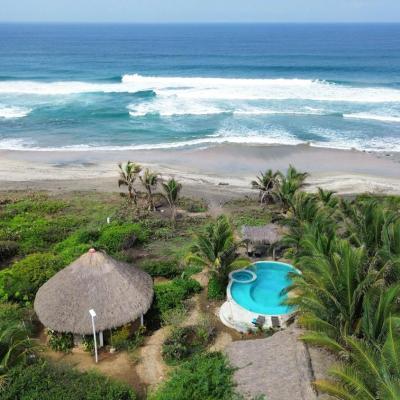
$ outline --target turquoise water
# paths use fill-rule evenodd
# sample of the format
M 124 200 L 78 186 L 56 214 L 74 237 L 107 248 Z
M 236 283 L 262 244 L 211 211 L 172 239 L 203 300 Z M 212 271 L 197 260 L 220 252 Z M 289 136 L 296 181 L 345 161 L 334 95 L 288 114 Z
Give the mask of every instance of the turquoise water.
M 266 144 L 295 144 L 309 142 L 316 146 L 389 151 L 400 150 L 400 24 L 297 24 L 291 25 L 279 24 L 115 25 L 88 24 L 0 24 L 0 149 L 33 150 L 45 149 L 78 151 L 188 148 L 216 146 L 221 143 Z
M 282 295 L 281 291 L 292 283 L 287 273 L 295 271 L 291 265 L 283 263 L 266 261 L 267 262 L 259 262 L 250 268 L 257 274 L 257 279 L 253 282 L 249 284 L 233 282 L 231 286 L 231 295 L 235 302 L 250 311 L 261 314 L 274 315 L 281 315 L 290 313 L 293 309 L 281 303 L 287 298 L 286 294 Z
M 236 281 L 242 282 L 246 282 L 253 279 L 253 275 L 249 272 L 245 271 L 237 271 L 232 274 L 232 278 Z

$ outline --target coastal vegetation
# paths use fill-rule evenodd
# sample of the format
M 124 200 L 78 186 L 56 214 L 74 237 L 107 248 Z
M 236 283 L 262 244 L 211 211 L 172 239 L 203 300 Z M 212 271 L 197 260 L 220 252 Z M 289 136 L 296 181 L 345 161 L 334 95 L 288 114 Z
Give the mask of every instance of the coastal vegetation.
M 113 344 L 117 351 L 127 351 L 133 359 L 138 360 L 138 349 L 145 344 L 148 337 L 163 327 L 169 328 L 160 348 L 163 360 L 171 369 L 161 384 L 148 392 L 148 399 L 175 399 L 179 400 L 208 398 L 218 400 L 239 398 L 233 380 L 234 370 L 222 353 L 209 351 L 220 330 L 213 320 L 213 304 L 225 298 L 229 272 L 249 264 L 239 234 L 241 225 L 262 225 L 272 221 L 286 227 L 286 234 L 280 244 L 285 250 L 285 254 L 303 274 L 293 274 L 288 303 L 296 307 L 297 322 L 306 329 L 302 339 L 309 344 L 325 348 L 336 355 L 338 364 L 331 368 L 332 380 L 317 380 L 314 387 L 339 399 L 398 399 L 400 394 L 399 377 L 400 312 L 398 302 L 400 290 L 400 201 L 398 197 L 362 195 L 347 199 L 322 189 L 314 193 L 304 193 L 306 174 L 290 167 L 285 174 L 268 170 L 250 185 L 260 192 L 259 202 L 249 198 L 228 201 L 223 207 L 223 214 L 211 219 L 205 200 L 180 197 L 182 185 L 173 178 L 163 182 L 157 174 L 134 163 L 121 165 L 120 185 L 128 187 L 128 196 L 106 193 L 71 193 L 60 195 L 37 193 L 5 193 L 0 197 L 0 399 L 22 398 L 22 390 L 32 399 L 61 397 L 68 399 L 76 398 L 133 399 L 137 396 L 130 387 L 97 374 L 81 372 L 45 356 L 49 348 L 68 353 L 73 345 L 71 334 L 48 331 L 48 343 L 39 342 L 41 328 L 31 308 L 38 288 L 56 273 L 93 247 L 105 251 L 114 257 L 138 265 L 154 278 L 154 302 L 146 317 L 147 330 L 133 333 L 125 326 L 112 331 Z M 205 317 L 184 323 L 193 309 L 190 300 L 194 297 L 201 305 Z M 85 337 L 83 345 L 89 351 L 93 350 L 93 338 Z M 207 276 L 204 283 L 195 274 Z M 47 389 L 47 397 L 39 397 Z M 167 208 L 171 213 L 160 212 Z
M 398 300 L 400 292 L 399 280 L 400 254 L 400 217 L 398 200 L 368 196 L 360 196 L 352 200 L 337 198 L 320 190 L 317 195 L 299 192 L 293 196 L 287 221 L 292 231 L 284 240 L 289 247 L 287 254 L 303 274 L 293 276 L 293 285 L 287 289 L 297 294 L 289 298 L 288 303 L 297 307 L 299 323 L 309 330 L 301 338 L 309 344 L 325 347 L 336 354 L 340 363 L 330 371 L 336 380 L 328 381 L 320 380 L 315 383 L 316 388 L 340 399 L 398 399 L 400 394 L 398 359 L 400 341 Z

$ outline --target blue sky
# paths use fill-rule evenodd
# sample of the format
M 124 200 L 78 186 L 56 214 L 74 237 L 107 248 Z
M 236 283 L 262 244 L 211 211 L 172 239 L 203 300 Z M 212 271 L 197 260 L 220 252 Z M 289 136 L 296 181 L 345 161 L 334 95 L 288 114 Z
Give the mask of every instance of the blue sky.
M 400 22 L 400 0 L 0 0 L 0 21 L 33 21 L 98 22 L 354 22 Z

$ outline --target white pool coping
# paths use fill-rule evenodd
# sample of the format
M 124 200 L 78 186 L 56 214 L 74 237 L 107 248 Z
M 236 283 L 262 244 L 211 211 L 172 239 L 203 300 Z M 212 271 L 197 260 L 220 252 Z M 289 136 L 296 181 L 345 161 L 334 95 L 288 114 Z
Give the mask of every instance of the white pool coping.
M 238 331 L 243 333 L 257 329 L 252 321 L 261 315 L 261 316 L 265 317 L 265 322 L 262 329 L 267 329 L 272 327 L 272 317 L 277 317 L 280 322 L 280 326 L 284 327 L 288 319 L 292 316 L 294 312 L 286 314 L 276 315 L 256 313 L 249 310 L 238 304 L 233 298 L 231 294 L 231 287 L 234 280 L 230 279 L 227 289 L 227 301 L 224 302 L 220 308 L 219 312 L 219 316 L 223 324 Z M 267 262 L 285 265 L 290 265 L 293 269 L 299 273 L 301 273 L 299 270 L 290 264 L 286 263 L 268 260 L 251 263 L 251 265 L 255 265 L 259 263 Z

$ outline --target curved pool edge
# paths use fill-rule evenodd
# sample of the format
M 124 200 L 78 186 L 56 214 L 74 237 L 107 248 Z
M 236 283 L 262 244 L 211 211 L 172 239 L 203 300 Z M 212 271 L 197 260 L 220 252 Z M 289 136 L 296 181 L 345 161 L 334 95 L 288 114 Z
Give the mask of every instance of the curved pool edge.
M 294 315 L 295 310 L 289 313 L 276 315 L 270 314 L 257 313 L 249 310 L 237 303 L 233 298 L 231 294 L 231 287 L 234 281 L 230 279 L 226 290 L 227 292 L 227 300 L 222 305 L 219 310 L 219 317 L 222 323 L 226 326 L 242 333 L 248 332 L 249 330 L 253 331 L 257 329 L 252 322 L 253 319 L 257 319 L 257 317 L 261 316 L 265 317 L 265 322 L 262 329 L 267 329 L 272 327 L 272 317 L 278 318 L 281 327 L 284 327 L 289 319 Z M 268 260 L 254 262 L 249 266 L 267 262 L 278 264 L 289 265 L 295 271 L 300 274 L 302 273 L 294 266 L 288 263 Z

